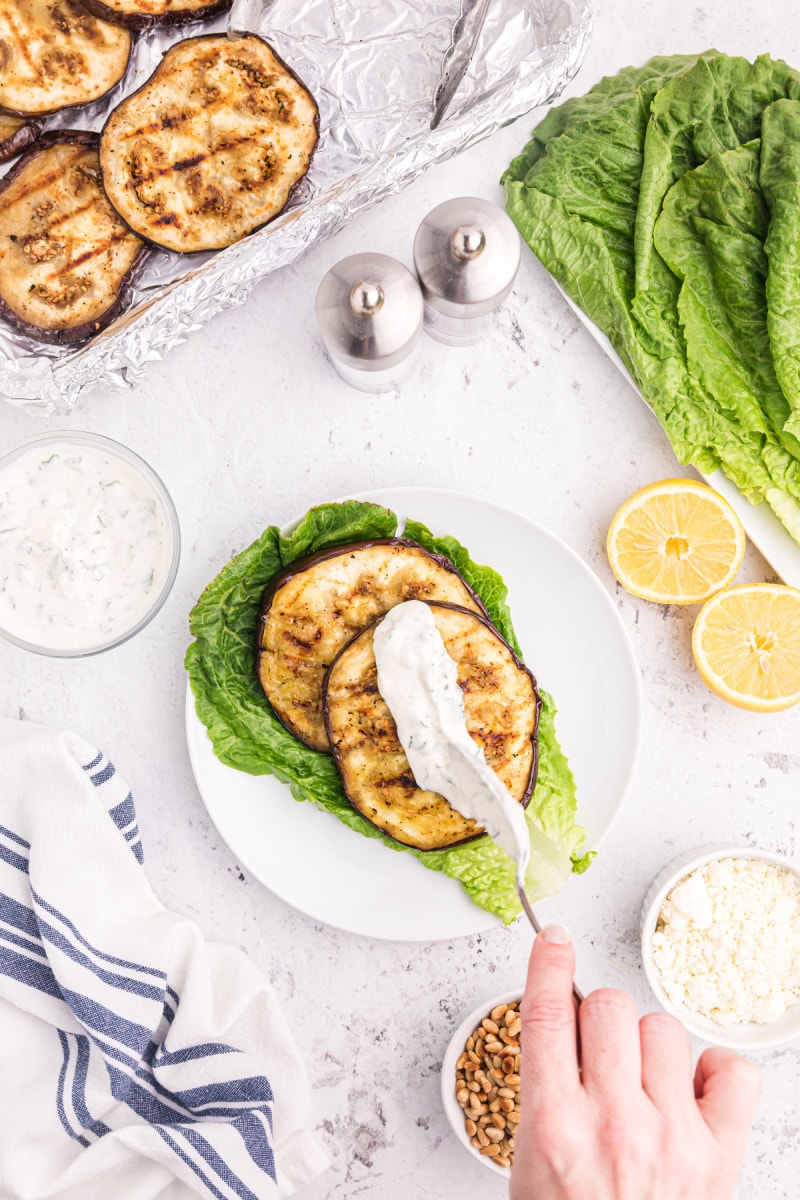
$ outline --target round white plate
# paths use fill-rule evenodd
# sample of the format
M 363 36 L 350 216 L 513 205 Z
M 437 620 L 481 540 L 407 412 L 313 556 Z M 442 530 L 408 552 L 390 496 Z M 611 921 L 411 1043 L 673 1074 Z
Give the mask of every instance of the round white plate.
M 364 493 L 355 498 L 372 500 L 425 523 L 436 534 L 452 534 L 468 548 L 474 561 L 489 564 L 501 573 L 509 589 L 509 604 L 523 654 L 541 687 L 552 693 L 558 706 L 557 732 L 573 769 L 578 789 L 578 819 L 587 830 L 587 847 L 596 848 L 609 830 L 621 806 L 635 764 L 640 728 L 640 677 L 627 634 L 612 601 L 597 578 L 572 550 L 548 531 L 519 514 L 473 496 L 428 488 L 395 488 Z M 409 853 L 396 853 L 378 841 L 361 837 L 311 803 L 295 802 L 287 788 L 271 776 L 250 776 L 218 762 L 187 690 L 187 741 L 193 773 L 210 817 L 239 862 L 280 898 L 314 919 L 364 936 L 413 941 L 448 939 L 487 930 L 500 922 L 473 904 L 457 882 L 424 867 Z

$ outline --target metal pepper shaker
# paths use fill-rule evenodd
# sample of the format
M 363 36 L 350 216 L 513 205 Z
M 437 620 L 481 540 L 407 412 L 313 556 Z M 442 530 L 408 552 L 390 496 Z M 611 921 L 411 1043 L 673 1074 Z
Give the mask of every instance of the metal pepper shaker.
M 519 267 L 521 248 L 519 235 L 512 221 L 500 207 L 481 198 L 463 197 L 446 201 L 432 210 L 421 223 L 414 240 L 413 257 L 425 303 L 424 324 L 426 331 L 437 340 L 450 345 L 469 345 L 480 340 L 490 331 L 492 314 L 503 302 L 511 290 Z
M 423 300 L 417 280 L 403 264 L 385 254 L 363 253 L 344 258 L 327 272 L 319 287 L 316 300 L 316 315 L 323 340 L 336 370 L 348 384 L 363 391 L 380 392 L 393 389 L 411 373 L 419 344 L 423 320 Z

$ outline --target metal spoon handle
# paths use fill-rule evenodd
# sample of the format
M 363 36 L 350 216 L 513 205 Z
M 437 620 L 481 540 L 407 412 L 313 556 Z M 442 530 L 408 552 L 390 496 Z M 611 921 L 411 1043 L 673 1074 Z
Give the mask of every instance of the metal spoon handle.
M 518 873 L 516 883 L 518 895 L 524 911 L 537 936 L 541 932 L 542 928 L 533 910 L 526 893 L 522 874 Z M 584 998 L 582 993 L 573 981 L 572 991 L 577 1004 L 580 1005 Z

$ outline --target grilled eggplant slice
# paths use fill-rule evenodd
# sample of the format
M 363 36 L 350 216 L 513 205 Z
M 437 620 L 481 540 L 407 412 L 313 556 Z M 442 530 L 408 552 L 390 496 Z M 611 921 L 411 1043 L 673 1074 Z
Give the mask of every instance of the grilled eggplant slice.
M 129 31 L 98 19 L 76 0 L 0 0 L 0 108 L 17 115 L 40 116 L 93 101 L 108 93 L 124 76 L 130 56 L 131 36 Z
M 166 249 L 185 253 L 226 247 L 274 218 L 284 209 L 294 188 L 306 173 L 318 138 L 318 109 L 308 90 L 260 37 L 249 35 L 235 40 L 215 35 L 183 40 L 170 48 L 150 80 L 113 110 L 102 133 L 100 158 L 106 192 L 120 215 L 141 236 Z
M 263 597 L 257 648 L 257 674 L 270 705 L 286 728 L 303 743 L 323 753 L 330 750 L 323 712 L 322 691 L 325 672 L 343 646 L 397 603 L 412 599 L 446 601 L 485 615 L 483 604 L 447 559 L 430 553 L 409 539 L 381 539 L 335 548 L 296 563 L 272 580 Z
M 230 9 L 233 0 L 83 0 L 84 6 L 92 13 L 101 19 L 121 25 L 132 30 L 148 29 L 158 25 L 174 27 L 210 18 Z
M 454 810 L 440 794 L 418 788 L 397 735 L 395 723 L 379 691 L 373 643 L 375 623 L 356 637 L 335 657 L 324 682 L 324 709 L 327 730 L 347 799 L 368 821 L 400 843 L 425 851 L 453 847 L 483 835 L 483 827 Z M 488 620 L 466 609 L 435 603 L 430 606 L 447 651 L 457 664 L 459 685 L 463 689 L 467 729 L 515 800 L 526 807 L 535 784 L 537 763 L 537 733 L 540 702 L 534 678 Z
M 0 182 L 0 315 L 25 332 L 46 341 L 67 344 L 87 338 L 109 323 L 123 308 L 134 271 L 147 251 L 144 243 L 123 224 L 105 196 L 100 177 L 97 134 L 66 130 L 46 133 L 22 157 Z
M 41 122 L 31 120 L 0 112 L 0 163 L 6 162 L 21 153 L 35 141 L 41 131 Z

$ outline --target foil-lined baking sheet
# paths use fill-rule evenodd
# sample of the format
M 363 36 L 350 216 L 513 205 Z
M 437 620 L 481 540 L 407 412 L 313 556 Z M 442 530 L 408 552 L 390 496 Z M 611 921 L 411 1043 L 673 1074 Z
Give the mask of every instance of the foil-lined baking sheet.
M 187 255 L 154 250 L 139 278 L 126 312 L 98 336 L 76 349 L 50 346 L 0 324 L 0 393 L 14 405 L 46 413 L 69 412 L 82 392 L 96 386 L 136 386 L 149 361 L 160 359 L 218 311 L 242 303 L 256 282 L 298 257 L 308 246 L 338 229 L 346 220 L 408 184 L 429 165 L 457 153 L 534 108 L 553 100 L 577 71 L 588 48 L 591 32 L 590 0 L 493 0 L 471 66 L 440 128 L 431 133 L 432 100 L 460 6 L 456 0 L 236 0 L 228 16 L 182 30 L 153 31 L 137 37 L 123 86 L 105 101 L 48 121 L 46 128 L 100 128 L 115 104 L 149 78 L 165 50 L 179 38 L 212 32 L 256 32 L 265 37 L 312 91 L 320 109 L 320 139 L 309 173 L 294 194 L 290 207 L 269 225 L 221 252 Z

